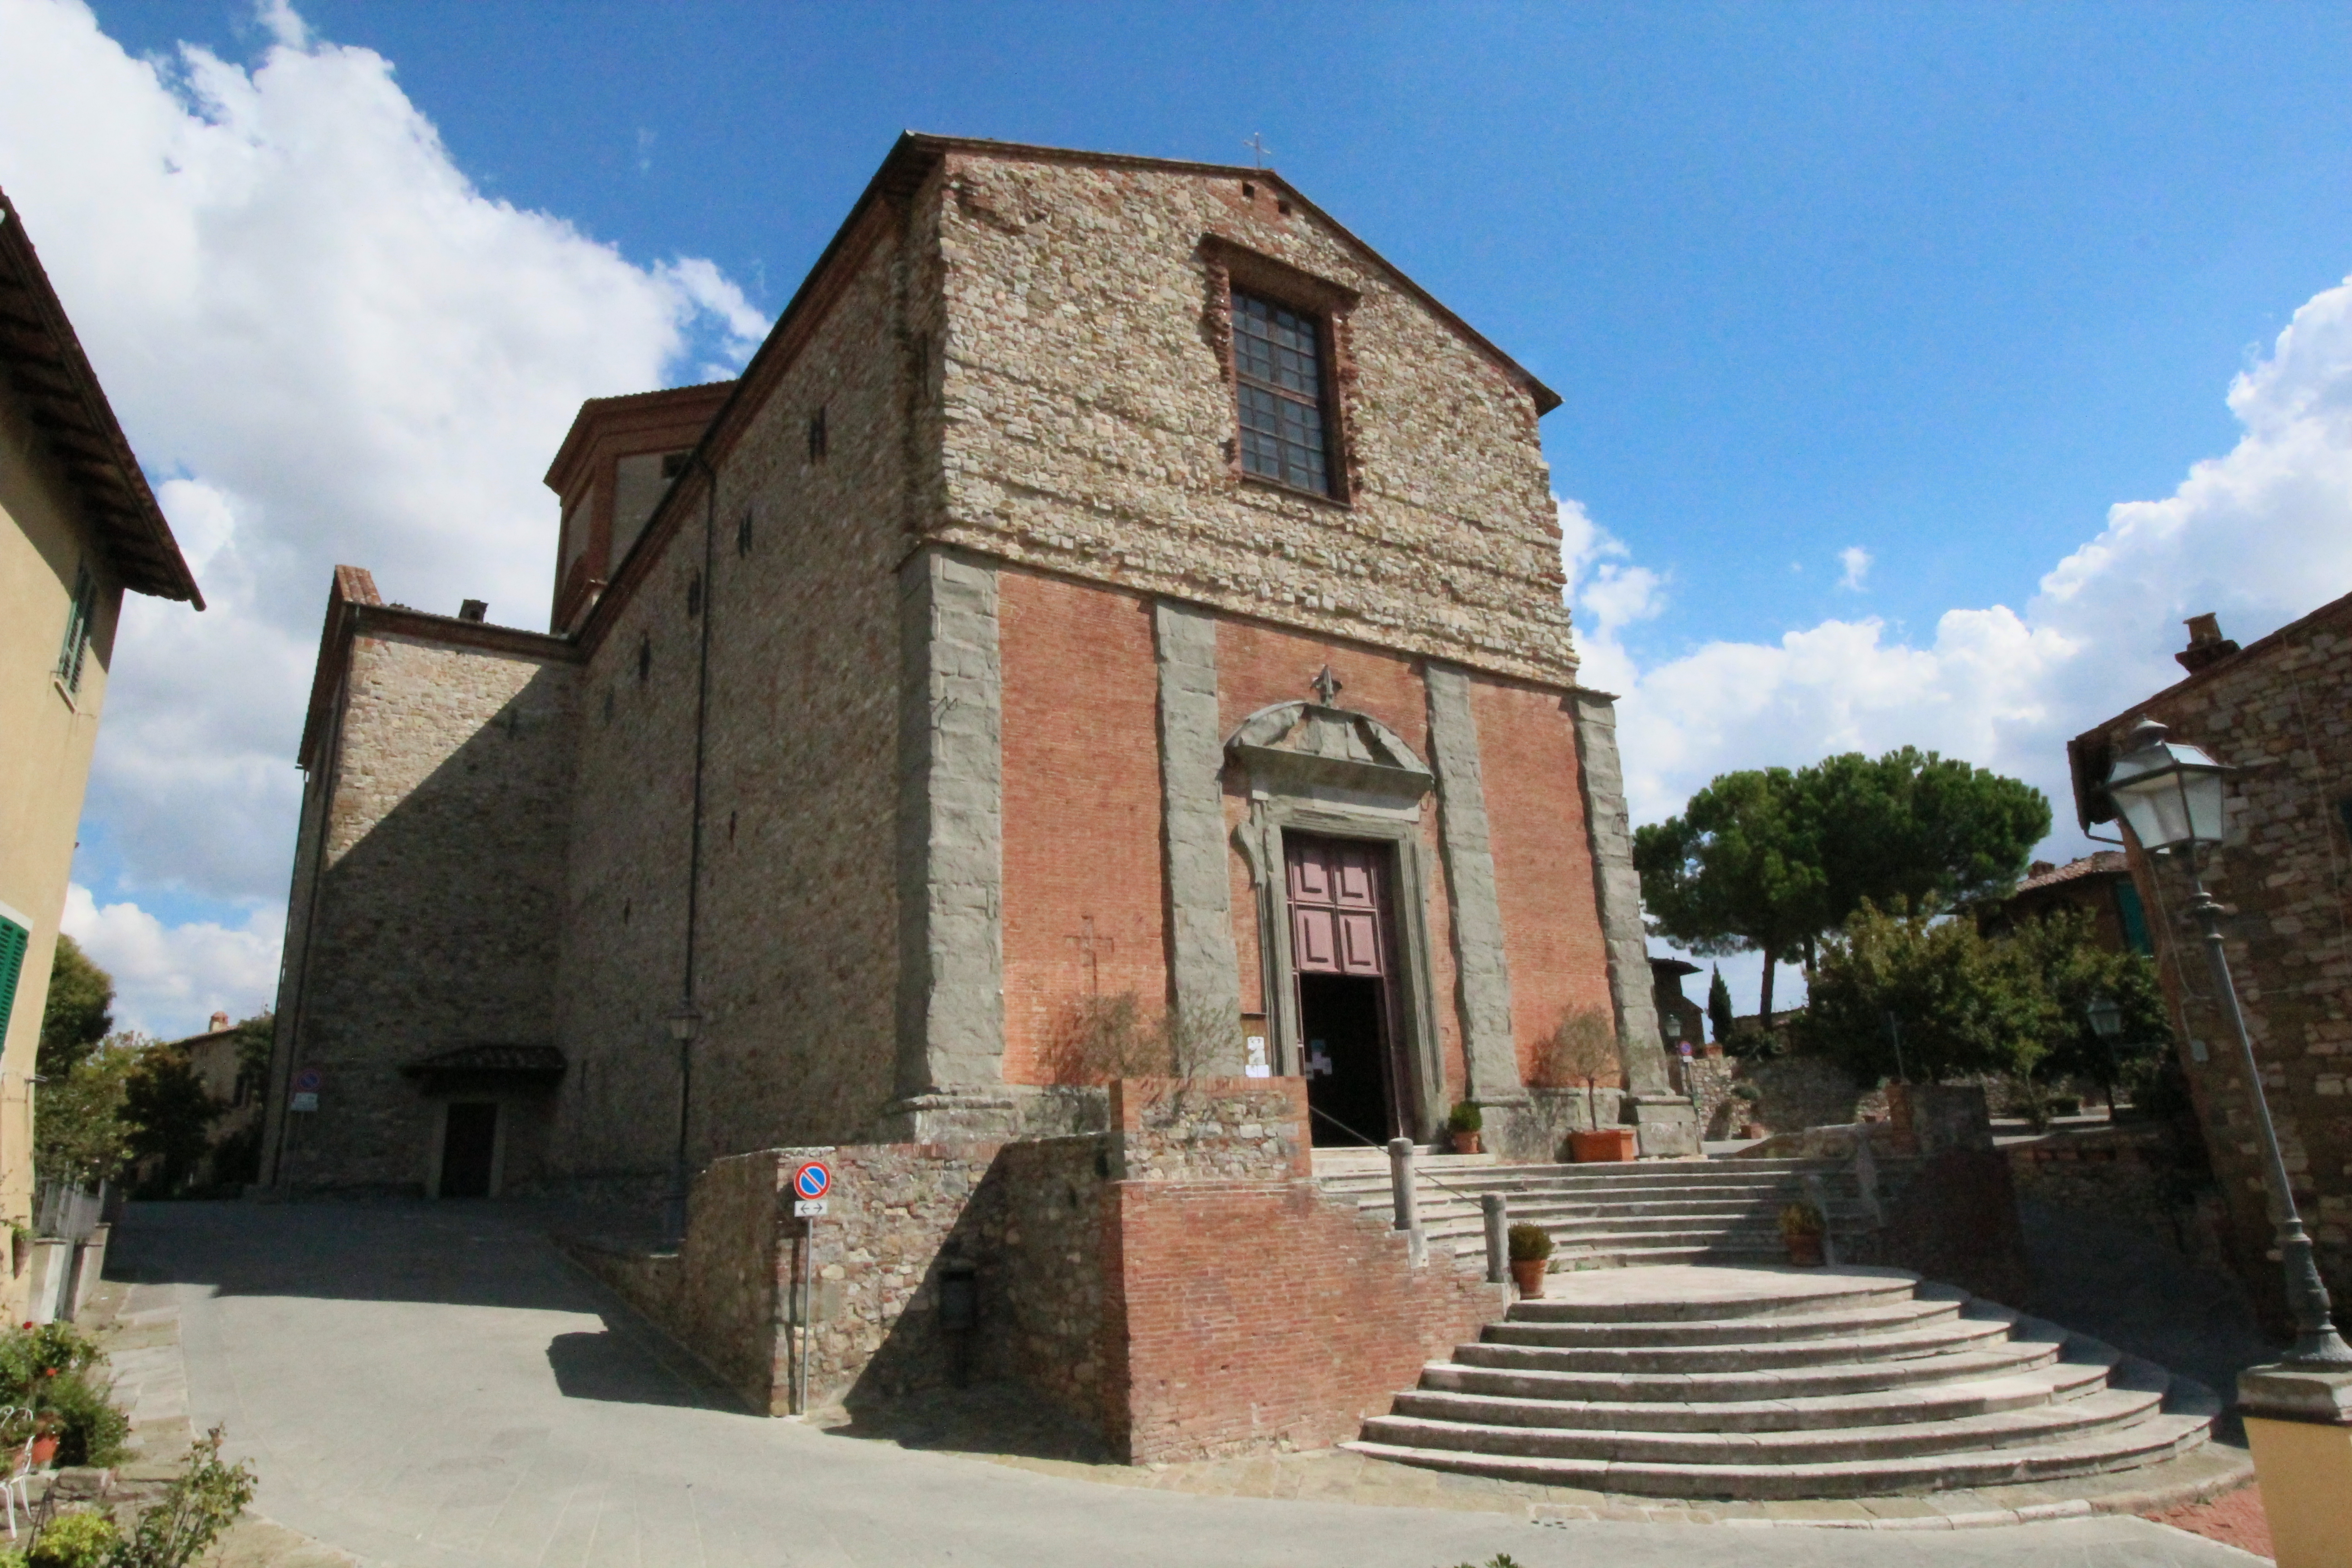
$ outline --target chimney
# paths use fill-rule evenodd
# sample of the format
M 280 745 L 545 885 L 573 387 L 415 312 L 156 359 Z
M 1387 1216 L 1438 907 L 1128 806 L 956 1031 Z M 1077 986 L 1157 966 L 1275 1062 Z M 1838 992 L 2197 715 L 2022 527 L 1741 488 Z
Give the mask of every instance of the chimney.
M 230 1020 L 227 1013 L 216 1011 L 211 1016 L 209 1026 L 210 1032 L 217 1032 L 225 1030 L 230 1026 Z
M 2056 869 L 2054 863 L 2045 860 L 2034 860 L 2030 863 L 2028 869 L 2028 879 L 2036 879 L 2049 875 Z
M 463 601 L 457 617 L 462 621 L 472 623 L 480 623 L 484 621 L 487 610 L 486 601 L 469 598 Z
M 2189 630 L 2189 647 L 2175 655 L 2176 661 L 2193 675 L 2240 651 L 2239 643 L 2221 636 L 2216 613 L 2206 613 L 2189 617 L 2185 623 Z

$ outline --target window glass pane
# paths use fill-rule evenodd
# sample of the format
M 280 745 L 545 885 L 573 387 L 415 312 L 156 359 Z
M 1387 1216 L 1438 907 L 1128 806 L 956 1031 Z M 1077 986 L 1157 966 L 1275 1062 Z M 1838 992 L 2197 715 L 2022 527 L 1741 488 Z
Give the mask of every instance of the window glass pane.
M 1234 347 L 1242 462 L 1244 471 L 1328 493 L 1328 479 L 1321 404 L 1323 389 L 1319 361 L 1319 328 L 1315 319 L 1245 294 L 1234 295 Z

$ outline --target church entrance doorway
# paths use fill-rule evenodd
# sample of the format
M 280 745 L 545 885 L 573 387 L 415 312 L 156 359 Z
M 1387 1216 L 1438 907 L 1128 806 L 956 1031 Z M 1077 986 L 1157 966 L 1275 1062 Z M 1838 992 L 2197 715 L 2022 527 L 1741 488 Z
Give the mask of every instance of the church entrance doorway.
M 1400 1089 L 1405 1076 L 1398 1058 L 1390 900 L 1391 849 L 1384 844 L 1286 833 L 1285 854 L 1302 1072 L 1307 1079 L 1314 1142 L 1319 1146 L 1381 1144 L 1403 1131 Z

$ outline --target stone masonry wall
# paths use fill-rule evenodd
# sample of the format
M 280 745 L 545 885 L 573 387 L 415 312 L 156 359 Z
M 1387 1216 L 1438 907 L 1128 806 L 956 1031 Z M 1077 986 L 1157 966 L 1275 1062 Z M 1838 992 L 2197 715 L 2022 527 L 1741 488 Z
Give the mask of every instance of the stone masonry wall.
M 946 309 L 943 537 L 994 555 L 1513 674 L 1566 681 L 1573 673 L 1555 514 L 1530 393 L 1339 233 L 1299 206 L 1286 216 L 1271 184 L 1191 172 L 1116 168 L 955 152 L 920 199 L 938 217 Z M 1352 450 L 1349 505 L 1240 479 L 1233 465 L 1235 416 L 1221 353 L 1227 308 L 1200 241 L 1212 233 L 1360 295 L 1334 356 Z
M 289 985 L 298 1005 L 284 1044 L 287 1068 L 317 1068 L 324 1076 L 318 1111 L 290 1117 L 278 1178 L 292 1184 L 419 1188 L 426 1174 L 436 1109 L 398 1069 L 430 1053 L 473 1044 L 547 1044 L 554 1042 L 556 956 L 577 670 L 567 663 L 400 635 L 357 637 L 351 658 L 339 747 L 330 760 L 318 887 L 295 889 L 296 905 L 310 916 Z M 526 1182 L 535 1173 L 518 1155 L 529 1141 L 509 1140 L 509 1181 Z
M 565 913 L 564 1033 L 580 1063 L 565 1091 L 562 1157 L 575 1173 L 660 1168 L 676 1122 L 646 1108 L 677 1103 L 676 1061 L 662 1025 L 682 988 L 705 527 L 713 521 L 698 1001 L 703 1018 L 690 1135 L 692 1157 L 856 1138 L 892 1092 L 897 908 L 894 863 L 898 587 L 895 574 L 907 545 L 911 352 L 903 336 L 904 248 L 886 233 L 864 257 L 721 464 L 716 505 L 708 511 L 696 474 L 675 536 L 640 544 L 656 556 L 594 648 L 586 675 L 573 866 Z M 815 451 L 809 425 L 822 409 L 826 440 Z
M 2352 598 L 2346 598 L 2150 700 L 2141 710 L 2232 768 L 2224 846 L 2209 858 L 2206 884 L 2225 907 L 2226 950 L 2265 1082 L 2265 1094 L 2320 1268 L 2339 1302 L 2352 1297 L 2352 826 L 2344 815 L 2352 782 Z M 2267 1258 L 2272 1235 L 2260 1149 L 2238 1048 L 2218 1011 L 2183 870 L 2133 853 L 2131 868 L 2158 946 L 2158 972 L 2186 1038 L 2203 1042 L 2205 1060 L 2180 1050 L 2216 1178 L 2228 1205 L 2234 1266 L 2273 1327 L 2284 1324 L 2279 1268 Z M 2118 750 L 2137 712 L 2108 727 Z

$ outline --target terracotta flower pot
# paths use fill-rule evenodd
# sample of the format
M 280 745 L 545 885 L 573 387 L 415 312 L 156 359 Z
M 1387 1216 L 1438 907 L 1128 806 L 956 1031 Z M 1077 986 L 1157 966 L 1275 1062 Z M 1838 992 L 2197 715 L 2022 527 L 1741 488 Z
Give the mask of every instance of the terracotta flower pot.
M 1630 1128 L 1618 1127 L 1572 1132 L 1570 1139 L 1571 1157 L 1575 1163 L 1625 1162 L 1634 1160 L 1638 1152 L 1635 1131 Z
M 1461 1155 L 1476 1154 L 1482 1152 L 1482 1135 L 1479 1131 L 1453 1131 L 1450 1135 L 1454 1153 Z
M 47 1469 L 54 1463 L 59 1444 L 59 1437 L 54 1434 L 37 1435 L 33 1440 L 31 1449 L 32 1464 L 37 1468 Z
M 1746 1139 L 1761 1139 L 1769 1135 L 1768 1131 L 1764 1124 L 1752 1121 L 1742 1124 L 1741 1136 Z
M 1810 1268 L 1824 1266 L 1825 1258 L 1823 1237 L 1819 1234 L 1797 1233 L 1783 1233 L 1790 1263 L 1794 1266 Z
M 1545 1291 L 1545 1280 L 1549 1267 L 1549 1258 L 1510 1259 L 1509 1266 L 1517 1290 L 1523 1299 L 1541 1299 Z

